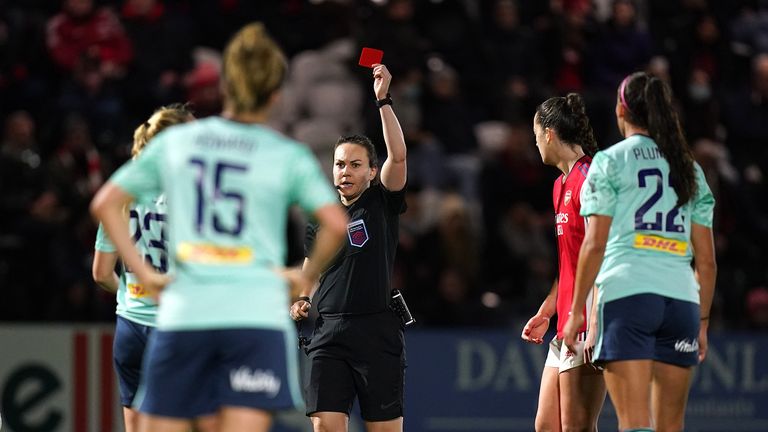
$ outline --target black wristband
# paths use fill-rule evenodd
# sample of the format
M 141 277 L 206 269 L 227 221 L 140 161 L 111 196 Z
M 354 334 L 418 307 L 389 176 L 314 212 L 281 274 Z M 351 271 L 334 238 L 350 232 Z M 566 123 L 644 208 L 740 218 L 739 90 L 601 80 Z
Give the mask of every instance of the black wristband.
M 381 108 L 386 105 L 393 105 L 393 101 L 391 97 L 390 93 L 387 93 L 385 98 L 383 99 L 377 100 L 376 103 L 377 108 Z
M 298 297 L 297 301 L 304 301 L 311 304 L 311 300 L 310 297 L 304 296 L 300 296 L 302 297 Z

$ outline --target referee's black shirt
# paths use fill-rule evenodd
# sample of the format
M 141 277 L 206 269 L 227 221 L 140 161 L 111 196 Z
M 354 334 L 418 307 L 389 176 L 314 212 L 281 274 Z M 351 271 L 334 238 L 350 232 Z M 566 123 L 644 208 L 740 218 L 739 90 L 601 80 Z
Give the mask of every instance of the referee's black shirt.
M 397 192 L 390 192 L 379 184 L 373 184 L 350 206 L 346 208 L 350 221 L 347 228 L 347 241 L 331 266 L 321 277 L 319 287 L 313 298 L 313 305 L 320 314 L 365 314 L 382 312 L 387 309 L 390 300 L 391 280 L 395 255 L 398 243 L 399 215 L 406 210 L 405 189 Z M 308 224 L 305 243 L 305 255 L 308 255 L 314 242 L 317 229 L 317 224 Z

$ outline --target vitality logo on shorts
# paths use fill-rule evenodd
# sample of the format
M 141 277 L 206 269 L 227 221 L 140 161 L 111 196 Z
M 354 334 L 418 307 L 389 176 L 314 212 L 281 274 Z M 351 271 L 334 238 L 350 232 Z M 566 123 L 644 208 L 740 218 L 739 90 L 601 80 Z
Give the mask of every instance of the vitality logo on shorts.
M 675 342 L 675 350 L 678 352 L 684 352 L 686 353 L 697 352 L 699 348 L 699 344 L 697 339 L 694 339 L 691 341 L 687 339 L 682 339 L 684 340 L 679 340 Z
M 279 392 L 281 385 L 281 381 L 272 370 L 263 370 L 259 369 L 253 370 L 246 366 L 242 366 L 238 369 L 230 371 L 230 384 L 232 389 L 237 392 L 264 393 L 270 398 L 274 398 Z
M 360 219 L 352 222 L 348 224 L 347 228 L 349 241 L 352 246 L 358 247 L 362 247 L 369 239 L 366 226 L 364 220 Z

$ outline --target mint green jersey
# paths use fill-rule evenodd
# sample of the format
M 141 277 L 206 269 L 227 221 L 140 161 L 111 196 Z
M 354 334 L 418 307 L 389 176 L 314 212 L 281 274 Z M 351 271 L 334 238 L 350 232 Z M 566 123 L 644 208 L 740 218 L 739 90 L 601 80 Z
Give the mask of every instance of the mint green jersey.
M 164 193 L 167 199 L 168 247 L 173 281 L 161 294 L 157 327 L 164 330 L 227 328 L 258 328 L 291 329 L 287 284 L 277 271 L 284 266 L 287 252 L 286 229 L 289 208 L 295 203 L 311 214 L 323 206 L 338 203 L 338 198 L 313 155 L 307 147 L 263 126 L 238 123 L 217 116 L 169 128 L 157 135 L 139 157 L 124 166 L 109 180 L 139 200 Z
M 168 267 L 167 250 L 165 235 L 165 199 L 162 195 L 144 205 L 138 204 L 131 207 L 129 224 L 131 236 L 137 248 L 146 261 L 159 271 L 165 273 Z M 155 326 L 157 311 L 157 303 L 142 287 L 135 275 L 124 265 L 120 275 L 120 282 L 116 296 L 117 300 L 116 314 L 143 325 Z M 101 252 L 112 253 L 117 252 L 115 248 L 101 224 L 98 228 L 95 249 Z
M 691 264 L 693 252 L 690 242 L 692 223 L 712 227 L 714 199 L 700 166 L 695 164 L 697 191 L 690 201 L 680 207 L 676 206 L 677 196 L 669 181 L 669 165 L 652 139 L 642 135 L 634 135 L 595 155 L 581 195 L 581 212 L 582 216 L 603 215 L 612 217 L 604 260 L 596 280 L 600 301 L 605 302 L 643 293 L 651 293 L 685 301 L 699 303 L 699 286 L 695 279 Z

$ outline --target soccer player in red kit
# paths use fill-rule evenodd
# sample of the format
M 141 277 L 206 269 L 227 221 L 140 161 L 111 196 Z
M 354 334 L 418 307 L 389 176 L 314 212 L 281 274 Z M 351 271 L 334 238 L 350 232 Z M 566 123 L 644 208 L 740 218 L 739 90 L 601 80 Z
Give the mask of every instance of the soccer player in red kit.
M 597 421 L 606 393 L 605 384 L 601 372 L 590 366 L 589 351 L 594 344 L 593 334 L 586 324 L 581 330 L 580 337 L 581 345 L 576 352 L 569 351 L 563 343 L 562 329 L 566 321 L 571 307 L 578 254 L 585 234 L 585 220 L 580 215 L 580 192 L 587 175 L 592 155 L 598 150 L 582 99 L 578 94 L 571 93 L 564 97 L 552 97 L 538 106 L 533 121 L 537 147 L 545 164 L 557 167 L 563 173 L 554 183 L 553 196 L 559 259 L 559 277 L 537 312 L 525 325 L 521 337 L 527 342 L 542 344 L 552 316 L 557 312 L 558 318 L 557 334 L 549 345 L 549 350 L 542 376 L 535 426 L 537 431 L 597 430 Z M 591 316 L 586 308 L 581 312 L 587 317 Z M 585 321 L 594 324 L 594 319 Z

